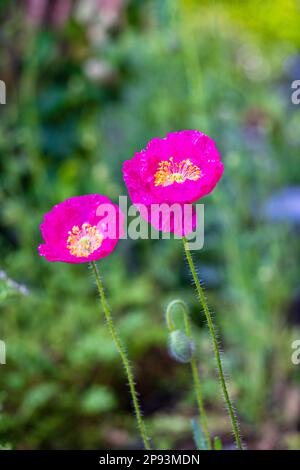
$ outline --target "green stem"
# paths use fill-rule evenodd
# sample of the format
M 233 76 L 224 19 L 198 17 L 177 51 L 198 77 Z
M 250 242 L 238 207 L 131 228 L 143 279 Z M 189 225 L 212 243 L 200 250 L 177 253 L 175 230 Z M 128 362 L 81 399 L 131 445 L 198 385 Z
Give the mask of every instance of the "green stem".
M 203 430 L 206 438 L 207 444 L 208 449 L 211 450 L 212 448 L 211 440 L 209 430 L 208 428 L 206 415 L 204 407 L 199 376 L 197 369 L 196 361 L 193 356 L 190 362 L 192 373 L 192 375 L 195 387 L 195 392 L 200 414 L 202 423 Z M 175 326 L 173 322 L 172 315 L 172 310 L 176 305 L 180 305 L 182 311 L 184 316 L 185 327 L 187 336 L 192 340 L 190 321 L 188 312 L 186 304 L 180 299 L 176 299 L 169 304 L 167 310 L 166 314 L 167 324 L 170 331 L 171 332 L 175 330 Z
M 242 450 L 243 448 L 240 435 L 239 430 L 237 419 L 234 413 L 232 404 L 228 392 L 222 365 L 221 356 L 219 349 L 214 326 L 210 312 L 206 302 L 205 296 L 198 278 L 192 258 L 191 254 L 189 250 L 188 243 L 185 237 L 183 237 L 183 242 L 186 255 L 188 262 L 196 287 L 207 321 L 210 332 L 211 337 L 216 359 L 219 375 L 221 386 L 232 426 L 236 442 L 238 449 Z
M 211 450 L 212 448 L 211 440 L 209 432 L 207 423 L 206 416 L 203 403 L 202 394 L 201 390 L 199 377 L 198 373 L 195 359 L 193 358 L 191 361 L 191 366 L 192 374 L 195 386 L 195 391 L 198 404 L 199 410 L 201 417 L 203 430 L 206 438 L 207 444 L 208 449 Z
M 128 380 L 129 385 L 137 420 L 138 426 L 145 448 L 145 449 L 150 450 L 150 446 L 149 439 L 147 435 L 145 426 L 142 417 L 136 393 L 133 375 L 126 353 L 119 338 L 114 325 L 111 315 L 110 311 L 107 304 L 101 280 L 97 267 L 94 261 L 92 261 L 91 266 L 95 275 L 97 285 L 99 292 L 103 310 L 109 329 L 119 353 L 123 362 Z

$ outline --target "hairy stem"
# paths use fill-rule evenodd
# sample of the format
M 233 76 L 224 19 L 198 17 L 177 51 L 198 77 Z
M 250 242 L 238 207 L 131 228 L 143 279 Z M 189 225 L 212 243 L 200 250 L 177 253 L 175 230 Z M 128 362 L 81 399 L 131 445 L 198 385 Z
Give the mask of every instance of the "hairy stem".
M 193 356 L 190 361 L 191 369 L 195 388 L 195 392 L 200 414 L 201 418 L 202 425 L 206 440 L 208 449 L 211 450 L 212 448 L 211 439 L 207 423 L 207 420 L 203 402 L 200 380 L 199 375 L 197 369 L 196 361 Z M 192 340 L 191 328 L 189 316 L 186 304 L 180 299 L 176 299 L 169 304 L 167 309 L 166 316 L 168 327 L 171 333 L 175 328 L 172 318 L 172 310 L 175 306 L 179 305 L 183 313 L 186 332 L 187 336 Z
M 200 282 L 198 278 L 191 254 L 189 250 L 188 243 L 185 237 L 183 237 L 183 242 L 186 255 L 193 279 L 195 283 L 198 295 L 202 305 L 206 318 L 209 329 L 214 350 L 216 359 L 220 382 L 222 390 L 231 422 L 233 431 L 238 449 L 242 450 L 243 448 L 239 430 L 238 422 L 233 409 L 232 403 L 229 396 L 226 383 L 221 359 L 221 355 L 219 349 L 214 326 L 210 312 L 206 302 L 205 296 L 202 289 Z
M 138 427 L 146 450 L 150 450 L 149 438 L 148 438 L 140 409 L 135 388 L 134 380 L 132 371 L 125 351 L 119 338 L 112 319 L 110 311 L 108 307 L 103 288 L 100 276 L 96 265 L 94 261 L 92 261 L 91 266 L 95 275 L 97 285 L 99 292 L 103 310 L 109 329 L 122 360 L 126 373 L 128 381 L 136 416 Z

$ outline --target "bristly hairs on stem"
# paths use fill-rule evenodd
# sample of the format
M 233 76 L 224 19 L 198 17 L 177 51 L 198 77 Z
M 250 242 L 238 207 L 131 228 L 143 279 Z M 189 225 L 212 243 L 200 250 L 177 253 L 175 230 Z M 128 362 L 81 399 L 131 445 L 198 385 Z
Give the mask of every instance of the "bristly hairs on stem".
M 186 256 L 189 266 L 196 288 L 198 296 L 203 308 L 210 333 L 218 370 L 220 383 L 233 431 L 238 449 L 243 450 L 242 440 L 240 433 L 238 420 L 229 395 L 225 377 L 223 369 L 221 353 L 219 347 L 216 333 L 211 314 L 207 304 L 206 299 L 201 284 L 197 275 L 196 270 L 188 245 L 186 237 L 183 237 L 183 243 Z
M 170 334 L 170 348 L 172 356 L 177 360 L 181 362 L 190 363 L 192 375 L 194 383 L 196 397 L 201 418 L 202 425 L 207 447 L 210 451 L 212 447 L 211 439 L 207 423 L 206 413 L 204 407 L 200 381 L 195 358 L 195 349 L 192 337 L 190 320 L 187 305 L 180 299 L 176 299 L 169 303 L 166 312 L 166 321 Z M 173 317 L 174 307 L 179 307 L 183 315 L 185 328 L 185 333 L 176 328 Z
M 97 286 L 99 291 L 102 307 L 109 330 L 114 341 L 117 349 L 121 357 L 124 366 L 128 381 L 130 391 L 135 412 L 138 427 L 146 450 L 150 450 L 151 449 L 148 435 L 147 434 L 145 425 L 143 420 L 141 411 L 136 390 L 135 385 L 133 374 L 126 352 L 118 335 L 107 303 L 101 279 L 95 262 L 91 261 L 91 267 L 95 276 Z

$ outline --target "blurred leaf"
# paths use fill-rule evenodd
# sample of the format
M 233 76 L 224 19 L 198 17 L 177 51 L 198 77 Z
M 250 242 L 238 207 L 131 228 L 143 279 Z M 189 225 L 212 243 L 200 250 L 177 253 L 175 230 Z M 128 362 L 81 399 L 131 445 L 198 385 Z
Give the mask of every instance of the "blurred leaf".
M 214 439 L 214 449 L 217 450 L 222 450 L 222 444 L 221 439 L 217 436 L 215 436 Z
M 44 406 L 48 403 L 55 398 L 59 391 L 59 385 L 52 383 L 41 383 L 31 388 L 26 395 L 23 401 L 22 406 L 22 412 L 27 415 L 31 415 L 33 413 L 38 409 Z
M 81 403 L 81 407 L 84 413 L 89 414 L 96 414 L 100 412 L 107 412 L 113 410 L 117 405 L 117 401 L 112 391 L 106 387 L 102 386 L 94 386 L 83 395 Z
M 197 420 L 196 419 L 192 419 L 191 422 L 193 430 L 194 442 L 195 440 L 196 448 L 199 450 L 207 450 L 207 446 L 205 440 L 202 430 Z

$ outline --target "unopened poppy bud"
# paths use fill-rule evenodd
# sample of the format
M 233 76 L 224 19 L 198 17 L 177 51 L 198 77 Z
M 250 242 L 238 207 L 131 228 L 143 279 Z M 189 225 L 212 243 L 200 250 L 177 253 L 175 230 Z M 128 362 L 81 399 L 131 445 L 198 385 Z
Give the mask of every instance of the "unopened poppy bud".
M 170 339 L 169 348 L 171 356 L 176 360 L 183 363 L 187 363 L 190 362 L 194 354 L 195 349 L 193 341 L 189 338 L 186 334 L 179 330 L 175 330 L 170 333 Z

